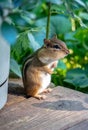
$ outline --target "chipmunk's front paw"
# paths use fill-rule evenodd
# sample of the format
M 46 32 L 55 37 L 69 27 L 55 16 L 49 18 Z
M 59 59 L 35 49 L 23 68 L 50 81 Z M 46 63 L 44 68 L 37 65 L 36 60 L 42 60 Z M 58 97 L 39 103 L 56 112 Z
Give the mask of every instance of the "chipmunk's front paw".
M 57 64 L 55 63 L 53 64 L 52 64 L 51 68 L 53 68 L 57 67 Z
M 53 74 L 54 73 L 51 69 L 49 72 L 49 74 Z

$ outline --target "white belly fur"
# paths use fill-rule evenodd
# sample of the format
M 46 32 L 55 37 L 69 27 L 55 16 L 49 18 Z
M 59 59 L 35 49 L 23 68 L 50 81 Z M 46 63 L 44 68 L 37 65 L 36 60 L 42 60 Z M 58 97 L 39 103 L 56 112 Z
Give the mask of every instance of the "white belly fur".
M 38 93 L 42 93 L 49 85 L 51 81 L 51 75 L 47 73 L 43 72 L 42 71 L 41 78 L 42 85 Z M 51 67 L 54 62 L 53 62 L 46 67 L 50 68 Z M 51 69 L 54 70 L 54 68 Z
M 42 93 L 49 85 L 51 81 L 51 75 L 47 73 L 45 75 L 44 71 L 41 75 L 41 79 L 42 85 L 38 93 Z

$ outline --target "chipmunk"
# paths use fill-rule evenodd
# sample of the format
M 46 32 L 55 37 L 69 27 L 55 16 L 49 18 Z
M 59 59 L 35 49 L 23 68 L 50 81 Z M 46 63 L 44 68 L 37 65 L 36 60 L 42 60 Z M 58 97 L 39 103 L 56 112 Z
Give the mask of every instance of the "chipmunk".
M 44 39 L 44 45 L 39 49 L 31 56 L 28 57 L 26 61 L 25 61 L 23 66 L 22 75 L 23 83 L 25 91 L 27 97 L 34 97 L 38 99 L 44 99 L 47 97 L 41 93 L 45 92 L 50 92 L 51 90 L 51 89 L 47 87 L 49 86 L 51 79 L 51 74 L 52 74 L 54 69 L 57 65 L 59 59 L 63 58 L 70 53 L 69 52 L 69 51 L 64 42 L 56 38 L 58 37 L 54 36 L 53 38 L 49 39 Z

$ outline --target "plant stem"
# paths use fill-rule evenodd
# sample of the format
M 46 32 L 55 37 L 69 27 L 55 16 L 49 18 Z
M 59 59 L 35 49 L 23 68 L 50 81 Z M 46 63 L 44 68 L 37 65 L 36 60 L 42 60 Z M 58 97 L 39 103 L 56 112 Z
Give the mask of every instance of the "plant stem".
M 51 11 L 50 13 L 51 9 L 51 3 L 49 1 L 48 6 L 48 13 L 47 20 L 46 33 L 46 38 L 47 40 L 49 36 L 50 24 L 50 19 Z

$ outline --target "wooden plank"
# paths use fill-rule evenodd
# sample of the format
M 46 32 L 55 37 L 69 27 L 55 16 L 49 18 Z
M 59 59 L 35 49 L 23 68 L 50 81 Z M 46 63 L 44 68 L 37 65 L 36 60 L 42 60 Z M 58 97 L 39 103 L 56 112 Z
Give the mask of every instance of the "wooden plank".
M 61 87 L 60 86 L 55 88 L 54 89 L 50 94 L 47 94 L 47 98 L 44 100 L 39 100 L 32 98 L 26 99 L 24 95 L 22 84 L 23 83 L 20 80 L 16 81 L 10 81 L 9 88 L 8 101 L 6 105 L 0 112 L 0 130 L 43 130 L 79 130 L 83 125 L 82 129 L 86 130 L 86 126 L 88 129 L 87 121 L 88 123 L 88 95 L 86 94 L 81 93 L 67 88 Z
M 71 128 L 67 129 L 68 130 L 88 130 L 88 120 L 85 120 L 75 125 Z

